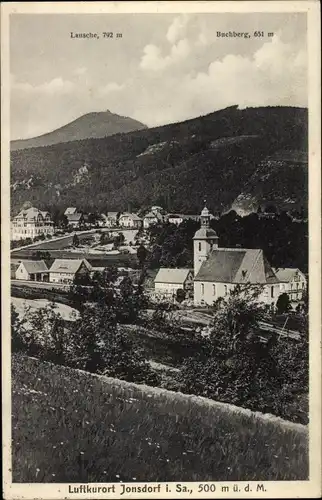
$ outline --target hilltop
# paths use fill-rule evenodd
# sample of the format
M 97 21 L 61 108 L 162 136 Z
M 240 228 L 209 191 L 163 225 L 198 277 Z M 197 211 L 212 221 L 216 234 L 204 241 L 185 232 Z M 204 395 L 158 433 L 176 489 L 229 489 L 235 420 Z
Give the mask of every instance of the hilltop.
M 11 197 L 13 210 L 18 209 L 26 199 L 41 208 L 76 206 L 86 210 L 125 210 L 130 203 L 132 211 L 153 204 L 164 206 L 167 210 L 191 213 L 199 212 L 201 200 L 206 196 L 208 206 L 213 212 L 233 209 L 246 213 L 256 211 L 259 205 L 274 203 L 279 209 L 298 209 L 307 205 L 307 181 L 308 177 L 307 160 L 308 117 L 307 109 L 290 107 L 267 107 L 239 109 L 236 105 L 216 112 L 179 123 L 114 135 L 109 137 L 56 144 L 51 146 L 13 151 L 11 155 Z
M 39 147 L 43 147 L 55 144 L 94 138 L 101 138 L 113 135 L 119 133 L 125 133 L 137 130 L 146 129 L 145 125 L 131 118 L 121 116 L 114 114 L 108 110 L 104 112 L 94 112 L 86 114 L 75 120 L 53 131 L 37 137 L 23 140 L 18 140 L 12 141 L 10 146 L 12 151 L 28 148 Z
M 199 397 L 185 395 L 62 367 L 21 355 L 14 355 L 12 359 L 12 464 L 14 482 L 99 482 L 198 481 L 305 480 L 308 476 L 308 432 L 305 426 L 285 421 L 281 419 Z

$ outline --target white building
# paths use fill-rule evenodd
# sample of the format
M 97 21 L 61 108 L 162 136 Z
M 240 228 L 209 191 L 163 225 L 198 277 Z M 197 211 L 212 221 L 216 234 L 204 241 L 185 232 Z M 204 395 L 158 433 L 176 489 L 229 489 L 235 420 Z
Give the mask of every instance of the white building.
M 56 259 L 49 270 L 49 282 L 56 283 L 72 283 L 76 275 L 81 276 L 90 275 L 92 268 L 88 261 L 85 259 Z
M 177 289 L 182 289 L 189 293 L 193 291 L 193 273 L 191 269 L 181 268 L 182 269 L 164 268 L 160 268 L 154 280 L 155 290 L 156 294 L 175 296 Z
M 25 260 L 20 262 L 15 272 L 15 279 L 19 280 L 42 281 L 48 281 L 49 276 L 49 272 L 48 268 L 46 264 L 43 260 L 37 261 L 29 260 Z
M 144 216 L 143 222 L 143 226 L 146 230 L 147 229 L 152 225 L 160 223 L 158 222 L 163 222 L 163 218 L 161 214 L 157 212 L 155 212 L 155 213 L 151 211 Z
M 12 221 L 11 234 L 11 240 L 19 240 L 29 238 L 34 239 L 34 238 L 43 234 L 47 236 L 48 235 L 53 235 L 54 231 L 54 227 L 53 222 L 49 213 L 45 211 L 41 211 L 34 207 L 20 211 L 18 215 L 14 217 Z
M 116 227 L 118 223 L 118 212 L 107 212 L 107 226 L 110 227 Z
M 302 300 L 304 292 L 306 291 L 307 285 L 307 280 L 305 276 L 299 269 L 295 268 L 277 268 L 273 270 L 280 282 L 280 294 L 286 293 L 289 295 L 290 301 L 294 302 Z
M 174 224 L 178 226 L 184 221 L 183 216 L 179 214 L 168 214 L 167 219 L 170 224 Z
M 280 293 L 280 283 L 273 270 L 266 259 L 261 249 L 225 248 L 218 247 L 218 237 L 214 230 L 210 228 L 210 214 L 206 206 L 202 211 L 200 216 L 201 224 L 201 228 L 195 233 L 194 240 L 194 301 L 195 305 L 206 304 L 211 305 L 220 297 L 227 297 L 230 291 L 234 289 L 238 284 L 250 284 L 262 286 L 262 292 L 259 299 L 267 304 L 271 304 L 275 303 Z
M 119 218 L 119 226 L 124 227 L 122 228 L 139 229 L 143 226 L 143 221 L 138 215 L 130 213 L 123 213 Z

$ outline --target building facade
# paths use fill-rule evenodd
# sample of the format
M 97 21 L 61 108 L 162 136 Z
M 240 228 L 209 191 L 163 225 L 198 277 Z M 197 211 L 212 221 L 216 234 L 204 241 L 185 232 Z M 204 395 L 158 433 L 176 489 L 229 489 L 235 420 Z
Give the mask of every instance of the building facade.
M 135 229 L 139 229 L 143 226 L 143 221 L 138 215 L 130 213 L 123 213 L 119 218 L 119 226 L 123 227 L 124 228 Z
M 25 260 L 20 262 L 15 272 L 15 279 L 19 280 L 38 281 L 49 281 L 49 272 L 48 268 L 46 264 L 43 260 L 37 261 L 29 260 Z
M 21 210 L 18 215 L 14 217 L 12 221 L 11 232 L 11 240 L 19 240 L 29 238 L 33 239 L 41 235 L 53 235 L 54 231 L 54 225 L 49 212 L 41 211 L 34 207 L 25 210 Z
M 275 303 L 280 293 L 280 283 L 272 268 L 266 259 L 261 249 L 225 248 L 220 248 L 218 242 L 218 237 L 214 230 L 210 228 L 210 214 L 206 206 L 201 213 L 200 219 L 201 223 L 201 227 L 195 234 L 194 239 L 194 301 L 195 305 L 200 305 L 204 304 L 211 305 L 219 298 L 224 298 L 228 297 L 230 292 L 238 285 L 244 285 L 248 284 L 260 286 L 260 293 L 258 300 L 270 305 Z
M 280 282 L 280 294 L 287 293 L 289 297 L 291 302 L 296 302 L 302 300 L 305 293 L 307 289 L 307 280 L 305 276 L 299 269 L 295 268 L 277 268 L 273 270 Z
M 193 271 L 190 269 L 181 268 L 183 269 L 164 268 L 160 268 L 156 276 L 154 281 L 155 289 L 156 294 L 172 296 L 175 296 L 178 289 L 184 290 L 188 294 L 192 295 L 193 289 Z
M 92 272 L 92 267 L 86 259 L 56 259 L 49 270 L 49 282 L 58 283 L 71 284 L 76 276 L 90 276 L 91 270 Z

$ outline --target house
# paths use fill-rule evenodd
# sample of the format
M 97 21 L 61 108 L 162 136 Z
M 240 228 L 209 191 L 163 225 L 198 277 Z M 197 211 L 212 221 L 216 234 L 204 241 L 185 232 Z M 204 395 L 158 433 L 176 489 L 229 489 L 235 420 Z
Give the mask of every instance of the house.
M 164 211 L 163 207 L 159 206 L 152 206 L 150 210 L 153 214 L 159 214 L 161 215 L 165 214 L 165 209 Z
M 100 215 L 99 213 L 98 225 L 100 227 L 107 227 L 108 225 L 108 218 L 106 214 L 102 213 Z
M 212 305 L 214 301 L 221 297 L 228 297 L 230 292 L 238 285 L 247 284 L 259 285 L 263 288 L 258 299 L 267 304 L 274 304 L 280 293 L 280 284 L 278 279 L 270 265 L 266 259 L 261 249 L 227 248 L 220 248 L 218 245 L 218 237 L 215 231 L 210 228 L 210 214 L 206 206 L 202 211 L 200 217 L 201 223 L 201 227 L 195 234 L 194 239 L 194 301 L 195 305 L 205 304 Z
M 163 218 L 161 214 L 157 212 L 154 213 L 151 211 L 144 216 L 143 222 L 143 226 L 146 230 L 147 229 L 152 225 L 156 224 L 163 221 Z
M 91 266 L 86 259 L 56 259 L 49 270 L 49 281 L 53 283 L 72 283 L 76 276 L 89 276 L 92 270 Z
M 119 226 L 123 227 L 124 228 L 139 229 L 142 227 L 143 223 L 142 219 L 137 215 L 136 214 L 128 213 L 123 213 L 119 218 Z
M 178 289 L 182 289 L 191 294 L 193 290 L 193 271 L 190 269 L 182 268 L 178 269 L 168 268 L 160 268 L 154 280 L 155 292 L 159 294 L 169 295 L 174 296 Z
M 74 229 L 80 229 L 84 227 L 85 225 L 85 219 L 83 214 L 81 213 L 76 213 L 68 215 L 67 214 L 68 224 L 68 225 L 72 227 Z
M 36 261 L 30 260 L 22 260 L 18 266 L 15 272 L 15 279 L 19 280 L 38 281 L 49 281 L 49 272 L 48 268 L 46 264 L 43 260 Z
M 118 212 L 107 212 L 107 223 L 108 227 L 116 227 L 118 223 Z
M 179 214 L 169 214 L 168 213 L 167 218 L 168 223 L 177 225 L 178 226 L 184 221 L 183 216 Z
M 305 276 L 299 269 L 295 268 L 275 268 L 274 270 L 275 274 L 279 280 L 280 284 L 280 294 L 285 293 L 289 294 L 290 301 L 294 302 L 302 300 L 305 291 L 307 287 L 307 280 Z
M 77 208 L 73 207 L 69 207 L 65 210 L 64 215 L 66 215 L 68 217 L 70 215 L 75 215 L 73 214 L 77 213 Z
M 19 240 L 29 238 L 33 239 L 43 234 L 47 236 L 48 235 L 53 235 L 54 231 L 54 225 L 49 212 L 45 211 L 41 211 L 34 207 L 29 207 L 31 208 L 21 210 L 18 215 L 14 217 L 12 221 L 11 234 L 11 240 Z

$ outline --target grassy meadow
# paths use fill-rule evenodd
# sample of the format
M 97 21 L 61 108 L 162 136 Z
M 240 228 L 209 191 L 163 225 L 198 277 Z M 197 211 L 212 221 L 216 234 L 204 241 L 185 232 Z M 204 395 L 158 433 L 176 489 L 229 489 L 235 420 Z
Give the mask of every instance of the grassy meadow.
M 129 383 L 58 366 L 21 355 L 14 355 L 12 359 L 12 434 L 13 482 L 91 482 L 249 480 L 299 480 L 308 478 L 308 433 L 306 427 L 225 404 L 197 397 Z

